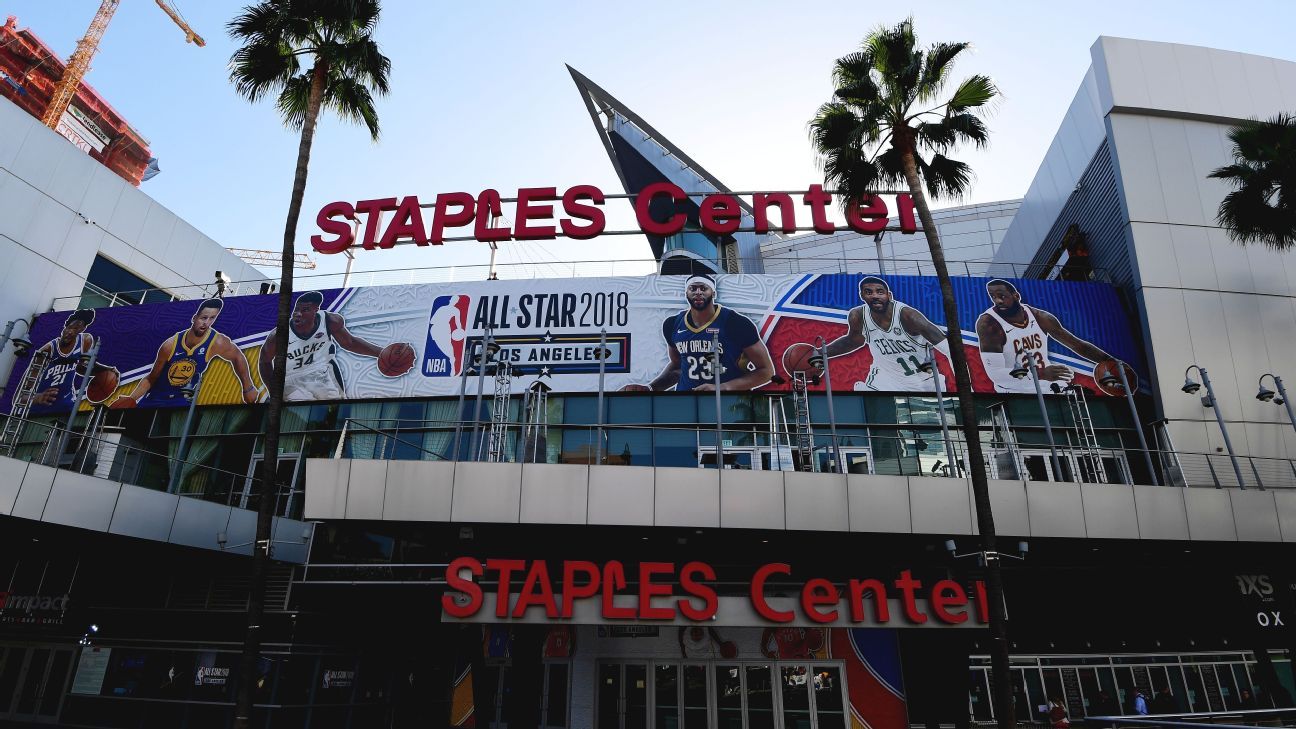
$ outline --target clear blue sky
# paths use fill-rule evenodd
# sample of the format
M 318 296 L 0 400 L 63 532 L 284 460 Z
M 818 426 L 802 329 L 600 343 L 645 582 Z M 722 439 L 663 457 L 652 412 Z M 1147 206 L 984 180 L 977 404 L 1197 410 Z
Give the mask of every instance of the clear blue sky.
M 317 133 L 297 249 L 308 251 L 315 213 L 324 202 L 452 191 L 594 184 L 609 193 L 622 190 L 563 63 L 569 63 L 623 101 L 733 189 L 801 189 L 820 178 L 806 136 L 806 122 L 831 92 L 829 72 L 834 59 L 855 49 L 861 37 L 878 24 L 898 22 L 906 12 L 902 4 L 771 2 L 540 3 L 462 3 L 386 0 L 377 39 L 393 63 L 392 94 L 379 101 L 383 138 L 376 144 L 359 128 L 326 118 Z M 252 106 L 236 96 L 227 79 L 227 62 L 234 48 L 223 27 L 244 3 L 225 0 L 180 0 L 176 5 L 209 45 L 185 45 L 182 33 L 151 0 L 123 0 L 86 79 L 149 140 L 164 172 L 141 188 L 225 246 L 278 249 L 299 139 L 279 122 L 271 102 Z M 1045 3 L 926 1 L 912 7 L 921 41 L 970 40 L 976 49 L 955 72 L 992 75 L 1005 94 L 989 123 L 993 134 L 989 151 L 963 153 L 979 176 L 968 203 L 1023 196 L 1090 61 L 1089 48 L 1101 34 L 1202 45 L 1295 60 L 1296 2 L 1129 2 Z M 13 14 L 66 58 L 99 6 L 99 0 L 3 0 L 0 15 Z M 500 260 L 644 258 L 650 255 L 642 238 L 626 237 L 590 242 L 505 243 Z M 458 243 L 435 248 L 360 253 L 356 271 L 485 262 L 488 253 L 481 243 Z M 631 227 L 628 204 L 610 201 L 610 227 Z M 342 270 L 342 256 L 318 257 L 321 272 Z

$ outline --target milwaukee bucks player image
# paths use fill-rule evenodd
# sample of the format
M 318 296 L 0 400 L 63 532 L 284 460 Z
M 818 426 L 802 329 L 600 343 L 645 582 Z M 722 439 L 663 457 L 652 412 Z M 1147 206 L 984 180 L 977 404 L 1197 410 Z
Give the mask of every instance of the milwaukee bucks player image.
M 673 387 L 678 391 L 714 391 L 716 387 L 714 345 L 718 338 L 721 370 L 719 378 L 720 389 L 724 391 L 748 391 L 769 383 L 775 372 L 771 357 L 753 322 L 744 315 L 716 303 L 715 279 L 706 275 L 693 275 L 686 280 L 685 297 L 690 307 L 663 320 L 662 333 L 667 346 L 668 364 L 650 384 L 652 390 L 666 390 Z
M 847 333 L 826 344 L 827 358 L 844 356 L 867 346 L 872 354 L 872 363 L 864 381 L 855 383 L 853 389 L 877 391 L 935 391 L 934 375 L 921 372 L 921 366 L 928 360 L 933 347 L 949 358 L 949 347 L 945 333 L 916 309 L 894 299 L 886 281 L 876 276 L 867 276 L 860 280 L 859 291 L 863 305 L 852 308 L 847 316 Z
M 223 308 L 223 302 L 219 297 L 202 301 L 191 320 L 191 327 L 170 337 L 159 346 L 155 362 L 150 372 L 138 382 L 131 394 L 117 398 L 110 407 L 114 409 L 134 408 L 147 398 L 147 405 L 162 406 L 188 404 L 184 389 L 207 369 L 213 359 L 223 359 L 230 363 L 241 385 L 243 402 L 249 404 L 258 401 L 260 393 L 253 381 L 247 360 L 243 353 L 228 337 L 215 329 L 214 324 Z

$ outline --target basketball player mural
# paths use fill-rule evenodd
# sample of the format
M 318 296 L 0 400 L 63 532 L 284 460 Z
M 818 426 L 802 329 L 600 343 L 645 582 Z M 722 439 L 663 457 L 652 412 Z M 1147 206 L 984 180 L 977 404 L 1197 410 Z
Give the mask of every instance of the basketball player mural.
M 221 299 L 213 298 L 202 301 L 191 320 L 191 327 L 168 338 L 159 346 L 153 367 L 136 385 L 131 393 L 118 398 L 111 406 L 115 409 L 134 408 L 148 397 L 148 404 L 158 406 L 176 405 L 189 402 L 184 389 L 205 371 L 214 358 L 229 362 L 240 383 L 242 400 L 249 404 L 257 401 L 260 393 L 253 381 L 248 363 L 243 353 L 228 337 L 215 329 L 214 324 L 224 305 Z
M 290 321 L 288 350 L 285 371 L 284 400 L 289 401 L 326 400 L 344 399 L 345 389 L 336 359 L 339 348 L 355 354 L 380 359 L 380 372 L 389 377 L 400 376 L 413 367 L 414 351 L 409 344 L 395 344 L 382 348 L 350 333 L 345 325 L 345 320 L 340 314 L 320 309 L 324 298 L 319 291 L 301 293 L 295 302 Z M 269 382 L 275 354 L 274 333 L 272 330 L 261 347 L 258 365 L 263 382 Z
M 1010 373 L 1026 360 L 1034 367 L 1045 392 L 1049 391 L 1048 383 L 1068 384 L 1075 374 L 1071 368 L 1063 364 L 1051 362 L 1049 358 L 1049 340 L 1055 339 L 1081 357 L 1099 363 L 1099 370 L 1106 371 L 1114 368 L 1115 360 L 1109 353 L 1069 332 L 1052 313 L 1022 303 L 1020 292 L 1013 284 L 1000 278 L 986 283 L 986 290 L 992 304 L 977 320 L 976 326 L 982 363 L 997 392 L 1035 393 L 1035 385 L 1030 376 L 1015 378 Z
M 886 281 L 876 276 L 867 276 L 860 280 L 859 295 L 864 304 L 853 308 L 848 312 L 846 333 L 828 343 L 826 349 L 828 358 L 843 356 L 867 346 L 872 354 L 872 363 L 864 381 L 855 383 L 853 390 L 892 391 L 935 391 L 934 375 L 921 372 L 921 366 L 928 360 L 933 347 L 949 358 L 949 347 L 945 333 L 916 309 L 894 299 Z
M 690 307 L 663 320 L 662 333 L 667 345 L 668 364 L 650 384 L 651 390 L 666 390 L 673 387 L 678 391 L 715 391 L 713 344 L 718 334 L 720 361 L 719 387 L 724 391 L 748 391 L 768 383 L 775 374 L 771 357 L 753 322 L 745 316 L 716 302 L 715 279 L 706 275 L 695 275 L 688 278 L 685 285 L 685 297 Z
M 59 336 L 42 345 L 35 351 L 45 353 L 48 357 L 38 379 L 31 402 L 31 413 L 36 414 L 70 411 L 76 404 L 75 395 L 85 369 L 80 359 L 93 347 L 94 337 L 84 331 L 94 322 L 95 313 L 94 309 L 80 309 L 69 315 Z M 112 373 L 109 377 L 115 377 L 117 372 L 113 367 L 96 362 L 93 375 Z M 87 392 L 93 402 L 98 402 L 110 395 L 110 391 L 101 398 L 95 398 L 98 393 Z

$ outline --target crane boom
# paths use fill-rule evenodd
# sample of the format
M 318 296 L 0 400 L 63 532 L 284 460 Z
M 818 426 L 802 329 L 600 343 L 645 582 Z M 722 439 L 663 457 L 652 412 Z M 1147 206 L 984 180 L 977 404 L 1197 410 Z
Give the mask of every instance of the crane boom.
M 101 39 L 121 0 L 102 0 L 101 5 L 85 34 L 68 60 L 63 75 L 54 91 L 41 120 L 47 127 L 57 130 L 59 123 L 79 88 L 82 80 L 89 69 L 90 60 L 97 51 Z M 205 40 L 194 31 L 165 0 L 156 0 L 157 5 L 186 33 L 186 42 L 192 42 L 201 47 L 206 45 Z
M 121 0 L 102 0 L 101 6 L 94 17 L 87 31 L 68 60 L 62 78 L 53 93 L 41 121 L 49 128 L 56 129 L 64 113 L 80 86 L 81 81 L 87 72 L 91 58 L 97 50 L 100 41 Z
M 228 248 L 229 251 L 251 265 L 262 266 L 280 266 L 283 260 L 281 251 L 233 248 Z M 316 268 L 316 264 L 307 254 L 299 253 L 294 255 L 293 267 L 299 269 L 312 270 Z

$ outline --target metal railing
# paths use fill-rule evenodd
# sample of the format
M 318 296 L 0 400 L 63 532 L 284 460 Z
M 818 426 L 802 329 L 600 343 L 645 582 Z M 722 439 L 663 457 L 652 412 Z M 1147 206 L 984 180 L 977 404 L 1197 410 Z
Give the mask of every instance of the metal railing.
M 361 272 L 294 275 L 294 290 L 428 283 L 451 283 L 487 280 L 493 271 L 500 279 L 570 278 L 654 275 L 659 262 L 655 259 L 613 259 L 568 261 L 488 263 L 447 266 L 389 269 Z M 929 260 L 918 259 L 801 257 L 793 255 L 778 255 L 762 258 L 771 274 L 830 273 L 850 273 L 900 275 L 936 275 Z M 198 300 L 218 295 L 217 283 L 192 284 L 117 292 L 109 292 L 94 286 L 89 300 L 85 294 L 54 299 L 52 309 L 58 311 L 81 308 L 83 302 L 96 308 L 134 305 L 154 293 L 178 300 Z M 1026 263 L 1005 263 L 981 260 L 947 261 L 951 275 L 969 277 L 999 276 L 1033 278 L 1050 278 L 1062 269 Z M 277 280 L 260 278 L 226 283 L 222 296 L 259 294 L 263 287 L 277 285 Z M 1105 271 L 1094 268 L 1092 280 L 1111 281 Z
M 796 446 L 796 430 L 774 430 L 752 423 L 722 423 L 719 450 L 716 425 L 572 424 L 550 422 L 548 443 L 522 442 L 523 421 L 509 421 L 508 462 L 716 467 L 716 452 L 722 451 L 725 468 L 744 470 L 800 470 L 804 464 Z M 952 436 L 948 452 L 938 424 L 837 425 L 841 431 L 872 429 L 906 432 L 910 435 L 842 433 L 834 439 L 826 427 L 814 432 L 811 470 L 910 476 L 961 477 L 968 476 L 964 440 Z M 488 416 L 479 421 L 384 418 L 346 418 L 333 457 L 386 460 L 483 461 L 491 422 Z M 1085 449 L 1058 443 L 1062 474 L 1054 473 L 1047 444 L 1005 443 L 992 439 L 990 430 L 982 430 L 986 476 L 997 479 L 1074 482 L 1098 482 L 1097 473 L 1106 472 L 1108 483 L 1149 484 L 1142 449 L 1114 447 Z M 1296 460 L 1242 456 L 1244 480 L 1239 484 L 1227 454 L 1161 450 L 1149 450 L 1162 484 L 1184 487 L 1261 489 L 1296 488 Z M 458 453 L 454 454 L 455 430 L 460 430 Z M 837 469 L 835 453 L 842 453 L 843 468 Z M 1035 429 L 1020 428 L 1015 434 L 1033 433 Z M 949 463 L 949 451 L 954 452 L 957 463 Z M 1102 459 L 1105 468 L 1096 468 L 1095 459 Z
M 0 453 L 24 461 L 71 471 L 115 482 L 165 492 L 177 468 L 175 494 L 223 505 L 256 510 L 261 488 L 249 474 L 226 470 L 193 460 L 176 457 L 143 448 L 108 437 L 92 436 L 75 429 L 68 432 L 63 422 L 49 422 L 1 415 L 5 420 L 16 419 L 22 422 L 19 438 L 13 454 Z M 290 484 L 278 484 L 275 515 L 298 518 L 304 494 Z M 60 441 L 64 444 L 63 452 L 57 452 Z
M 1296 709 L 1291 708 L 1238 710 L 1233 711 L 1143 715 L 1091 716 L 1082 720 L 1085 725 L 1091 727 L 1129 727 L 1133 728 L 1150 727 L 1193 727 L 1209 725 L 1224 729 L 1238 727 L 1293 726 L 1296 719 Z

